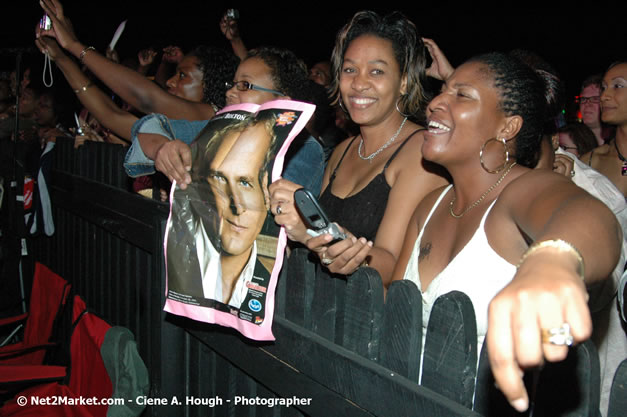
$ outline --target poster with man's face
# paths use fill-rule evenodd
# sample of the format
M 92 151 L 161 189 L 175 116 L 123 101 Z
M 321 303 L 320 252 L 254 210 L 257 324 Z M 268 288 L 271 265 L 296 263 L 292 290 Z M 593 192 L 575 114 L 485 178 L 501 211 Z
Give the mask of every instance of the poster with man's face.
M 271 328 L 276 280 L 281 267 L 284 244 L 279 245 L 279 231 L 270 212 L 269 183 L 281 175 L 286 150 L 313 113 L 313 105 L 291 101 L 275 101 L 262 105 L 244 104 L 227 108 L 211 120 L 191 145 L 192 153 L 191 182 L 184 191 L 174 184 L 172 194 L 170 216 L 166 230 L 167 288 L 166 311 L 203 321 L 235 327 L 248 337 L 261 340 L 272 340 Z

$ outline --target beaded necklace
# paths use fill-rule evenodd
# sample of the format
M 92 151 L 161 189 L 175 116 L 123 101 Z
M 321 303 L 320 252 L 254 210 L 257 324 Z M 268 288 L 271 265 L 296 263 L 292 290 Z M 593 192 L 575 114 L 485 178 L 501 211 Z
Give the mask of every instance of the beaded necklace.
M 614 139 L 614 145 L 617 152 L 619 158 L 623 163 L 621 170 L 622 177 L 623 176 L 627 176 L 627 160 L 621 153 L 618 147 L 616 139 Z

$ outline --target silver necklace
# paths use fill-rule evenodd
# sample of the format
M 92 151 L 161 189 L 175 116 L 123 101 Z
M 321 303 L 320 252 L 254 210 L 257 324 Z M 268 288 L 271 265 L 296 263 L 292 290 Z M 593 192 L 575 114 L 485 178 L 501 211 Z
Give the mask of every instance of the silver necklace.
M 385 149 L 392 144 L 399 135 L 404 125 L 407 120 L 407 117 L 405 117 L 399 128 L 393 136 L 376 151 L 371 154 L 367 156 L 362 156 L 363 137 L 360 138 L 360 143 L 358 149 L 358 155 L 362 160 L 366 160 L 372 163 L 372 159 Z
M 454 202 L 456 201 L 456 197 L 454 196 L 450 203 L 449 208 L 450 215 L 455 218 L 458 219 L 462 217 L 469 211 L 479 205 L 489 193 L 493 191 L 504 179 L 516 164 L 514 161 L 508 168 L 498 180 L 498 181 L 491 186 L 487 191 L 482 194 L 480 198 L 470 205 L 465 209 L 458 215 L 454 213 L 453 208 Z

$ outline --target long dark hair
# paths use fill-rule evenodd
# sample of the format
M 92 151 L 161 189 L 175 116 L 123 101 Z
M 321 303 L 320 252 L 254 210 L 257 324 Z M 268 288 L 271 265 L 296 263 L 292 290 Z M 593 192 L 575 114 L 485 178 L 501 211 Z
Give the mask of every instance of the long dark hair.
M 385 16 L 381 16 L 372 11 L 362 11 L 355 14 L 349 23 L 344 26 L 337 34 L 335 46 L 331 57 L 333 81 L 330 87 L 333 104 L 337 104 L 340 100 L 339 82 L 344 59 L 345 52 L 352 41 L 360 36 L 369 34 L 391 42 L 402 77 L 407 76 L 407 94 L 403 95 L 399 103 L 400 110 L 406 114 L 416 115 L 422 111 L 426 100 L 423 84 L 425 78 L 426 60 L 426 53 L 424 44 L 417 32 L 415 24 L 399 12 L 393 12 Z

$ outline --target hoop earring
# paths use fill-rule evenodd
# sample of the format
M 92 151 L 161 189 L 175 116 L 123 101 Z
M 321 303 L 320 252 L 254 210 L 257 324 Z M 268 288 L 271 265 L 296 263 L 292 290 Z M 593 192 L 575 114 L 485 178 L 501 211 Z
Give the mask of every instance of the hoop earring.
M 494 174 L 498 173 L 505 169 L 509 160 L 509 149 L 505 138 L 497 139 L 498 138 L 493 138 L 486 141 L 482 146 L 480 150 L 480 162 L 482 167 L 485 171 L 489 173 Z M 483 152 L 490 141 L 495 141 L 500 143 L 504 146 L 504 151 L 505 159 L 502 165 L 493 170 L 488 169 L 485 164 L 483 160 Z
M 347 110 L 344 107 L 343 102 L 341 98 L 339 98 L 338 103 L 339 103 L 339 107 L 341 108 L 344 113 L 348 115 L 349 114 Z
M 410 114 L 406 114 L 401 111 L 399 107 L 399 103 L 403 97 L 404 97 L 408 96 L 406 95 L 407 94 L 399 96 L 399 97 L 396 102 L 395 105 L 396 110 L 400 113 L 399 114 L 403 116 L 403 117 L 407 117 L 407 118 L 411 116 Z

